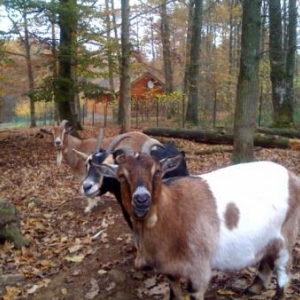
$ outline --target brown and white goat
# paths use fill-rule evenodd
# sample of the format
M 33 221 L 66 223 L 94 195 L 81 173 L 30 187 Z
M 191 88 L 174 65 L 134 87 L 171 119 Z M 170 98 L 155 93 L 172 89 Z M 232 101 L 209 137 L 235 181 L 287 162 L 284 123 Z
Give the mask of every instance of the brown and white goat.
M 277 289 L 274 299 L 284 299 L 292 262 L 292 251 L 299 228 L 300 202 L 300 179 L 282 166 L 271 162 L 257 162 L 235 165 L 199 176 L 193 176 L 162 180 L 162 175 L 177 166 L 181 158 L 177 156 L 159 161 L 145 153 L 124 156 L 119 166 L 100 165 L 95 167 L 105 176 L 116 178 L 120 181 L 123 205 L 130 216 L 133 224 L 133 235 L 137 248 L 137 256 L 134 263 L 137 268 L 151 267 L 169 277 L 171 289 L 170 299 L 182 299 L 179 283 L 180 277 L 188 280 L 188 290 L 191 300 L 202 300 L 211 278 L 213 270 L 229 271 L 242 269 L 259 262 L 258 274 L 247 292 L 258 294 L 269 285 L 273 269 L 277 275 Z

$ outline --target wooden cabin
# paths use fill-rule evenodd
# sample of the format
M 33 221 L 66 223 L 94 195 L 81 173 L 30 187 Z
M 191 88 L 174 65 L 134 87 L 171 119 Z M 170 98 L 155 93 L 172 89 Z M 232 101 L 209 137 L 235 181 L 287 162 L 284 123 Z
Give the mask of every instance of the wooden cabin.
M 115 95 L 111 95 L 109 88 L 109 79 L 94 79 L 90 82 L 94 89 L 95 93 L 87 93 L 85 97 L 86 97 L 86 102 L 85 113 L 89 115 L 103 115 L 101 114 L 111 115 L 111 111 L 110 102 L 115 99 L 119 99 L 119 80 L 117 79 L 114 80 L 114 84 L 116 89 Z M 141 75 L 131 81 L 131 96 L 132 102 L 136 107 L 136 103 L 140 101 L 142 102 L 149 101 L 156 99 L 156 96 L 165 92 L 165 86 L 163 82 L 152 73 L 147 71 Z
M 155 98 L 158 94 L 163 94 L 165 91 L 165 87 L 164 83 L 151 73 L 150 72 L 146 72 L 131 82 L 131 98 L 134 99 L 140 99 L 138 100 Z

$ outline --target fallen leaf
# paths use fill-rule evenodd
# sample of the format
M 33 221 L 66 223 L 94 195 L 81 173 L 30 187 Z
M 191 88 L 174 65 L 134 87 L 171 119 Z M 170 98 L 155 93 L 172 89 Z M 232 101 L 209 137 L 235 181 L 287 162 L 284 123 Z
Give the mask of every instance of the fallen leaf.
M 99 293 L 100 289 L 98 283 L 96 279 L 92 278 L 90 282 L 91 283 L 91 287 L 87 294 L 85 295 L 85 299 L 89 299 L 87 300 L 94 299 Z
M 82 260 L 83 260 L 85 256 L 83 255 L 78 255 L 74 256 L 66 256 L 64 259 L 67 261 L 77 263 L 82 262 Z
M 39 286 L 38 285 L 34 285 L 29 289 L 27 291 L 28 294 L 33 294 L 38 290 Z
M 12 300 L 16 299 L 17 295 L 20 293 L 20 289 L 15 287 L 10 286 L 6 286 L 5 288 L 6 292 L 1 299 L 6 300 Z
M 71 253 L 71 254 L 76 252 L 80 250 L 82 247 L 83 249 L 83 245 L 77 244 L 68 248 L 69 253 Z
M 146 288 L 150 288 L 156 285 L 156 277 L 151 277 L 153 278 L 150 278 L 144 281 L 144 283 Z
M 229 290 L 228 290 L 221 289 L 216 292 L 220 295 L 234 295 L 234 292 Z

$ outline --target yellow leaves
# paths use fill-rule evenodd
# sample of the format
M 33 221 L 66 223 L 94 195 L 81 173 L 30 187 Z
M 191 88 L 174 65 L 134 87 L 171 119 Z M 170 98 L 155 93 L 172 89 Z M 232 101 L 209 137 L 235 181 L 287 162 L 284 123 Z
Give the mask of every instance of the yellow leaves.
M 29 98 L 24 98 L 16 104 L 15 110 L 15 114 L 20 117 L 24 117 L 29 115 L 30 113 L 30 103 Z M 39 102 L 35 102 L 35 109 L 36 115 L 37 117 L 41 117 L 46 113 L 54 110 L 54 105 L 52 102 L 48 102 L 40 101 Z
M 221 289 L 217 291 L 218 294 L 224 296 L 228 296 L 236 294 L 232 291 L 223 289 Z
M 276 291 L 274 290 L 269 290 L 265 292 L 263 292 L 263 293 L 259 295 L 255 295 L 250 297 L 251 300 L 262 300 L 267 299 L 271 298 L 269 299 L 273 298 L 274 294 L 275 296 Z
M 64 287 L 65 288 L 61 288 L 61 291 L 62 295 L 67 295 L 68 294 L 68 290 Z
M 81 254 L 80 255 L 68 256 L 64 257 L 64 261 L 65 260 L 69 262 L 78 263 L 82 262 L 83 258 L 84 260 L 85 255 Z
M 4 300 L 12 300 L 16 299 L 21 290 L 20 288 L 10 286 L 6 286 L 5 289 L 5 293 L 2 298 Z

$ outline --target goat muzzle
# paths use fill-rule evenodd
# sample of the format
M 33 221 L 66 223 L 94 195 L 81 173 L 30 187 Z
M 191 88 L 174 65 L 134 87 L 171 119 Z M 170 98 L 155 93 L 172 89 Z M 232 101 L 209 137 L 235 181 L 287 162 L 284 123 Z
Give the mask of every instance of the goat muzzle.
M 55 149 L 57 150 L 61 150 L 62 148 L 62 142 L 59 140 L 55 140 L 54 145 Z
M 138 193 L 140 194 L 135 194 L 132 199 L 133 205 L 133 213 L 136 218 L 142 218 L 146 216 L 149 211 L 151 202 L 151 197 L 149 193 Z

